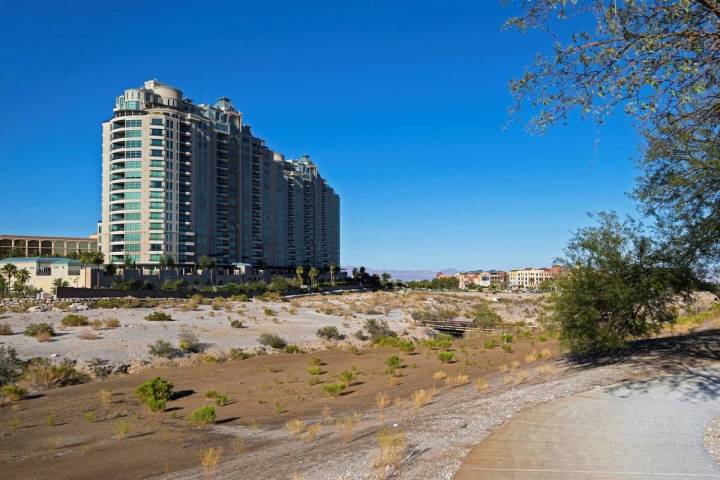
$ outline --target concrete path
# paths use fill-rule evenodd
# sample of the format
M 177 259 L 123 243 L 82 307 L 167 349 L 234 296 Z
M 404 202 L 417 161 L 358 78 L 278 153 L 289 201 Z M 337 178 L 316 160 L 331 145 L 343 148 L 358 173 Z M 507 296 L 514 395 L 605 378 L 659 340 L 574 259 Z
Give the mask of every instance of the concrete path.
M 523 413 L 500 428 L 472 450 L 456 475 L 455 480 L 587 479 L 720 479 L 720 469 L 703 446 L 704 428 L 709 421 L 720 414 L 720 366 L 690 368 L 676 371 L 670 375 L 639 382 L 630 382 L 592 391 L 543 405 Z

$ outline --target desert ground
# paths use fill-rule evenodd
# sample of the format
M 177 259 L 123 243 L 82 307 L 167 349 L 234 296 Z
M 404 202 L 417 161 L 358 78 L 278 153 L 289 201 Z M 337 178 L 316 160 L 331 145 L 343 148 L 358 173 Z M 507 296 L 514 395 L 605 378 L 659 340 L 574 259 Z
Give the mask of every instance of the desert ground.
M 276 302 L 259 301 L 189 306 L 182 303 L 153 308 L 97 309 L 80 312 L 90 318 L 118 317 L 121 327 L 98 330 L 99 340 L 82 340 L 79 333 L 88 327 L 68 327 L 50 342 L 41 342 L 18 333 L 0 338 L 16 348 L 22 358 L 51 353 L 80 360 L 97 356 L 119 362 L 137 359 L 135 372 L 57 389 L 33 391 L 22 401 L 5 401 L 0 409 L 0 467 L 8 478 L 66 479 L 117 478 L 178 478 L 362 479 L 366 478 L 451 479 L 472 447 L 514 415 L 536 405 L 636 376 L 649 375 L 657 363 L 608 362 L 590 366 L 570 362 L 562 356 L 556 337 L 533 328 L 543 310 L 541 296 L 499 298 L 439 293 L 379 293 L 305 297 Z M 479 302 L 492 307 L 509 325 L 501 330 L 473 332 L 442 346 L 412 319 L 419 312 L 453 310 L 459 317 L 470 316 Z M 182 327 L 192 327 L 209 347 L 204 352 L 165 362 L 148 357 L 146 345 L 161 337 L 174 342 Z M 354 336 L 368 318 L 382 319 L 404 339 L 414 338 L 413 348 L 373 345 Z M 174 395 L 163 410 L 154 414 L 134 396 L 134 390 L 145 381 L 159 376 L 173 383 Z M 263 332 L 277 333 L 305 352 L 264 354 L 232 360 L 222 350 L 239 347 L 258 352 L 257 336 Z M 58 325 L 65 312 L 5 313 L 0 318 L 18 332 L 29 322 L 46 321 Z M 212 404 L 217 412 L 215 421 L 201 426 L 190 420 L 192 411 Z M 316 329 L 331 324 L 348 336 L 343 341 L 318 340 Z M 171 322 L 149 322 L 143 317 L 155 309 L 171 314 Z M 338 384 L 344 376 L 346 388 L 334 396 L 325 387 Z M 240 319 L 246 328 L 230 328 L 228 319 Z M 214 391 L 228 399 L 221 404 L 207 394 Z M 500 335 L 512 331 L 512 339 Z

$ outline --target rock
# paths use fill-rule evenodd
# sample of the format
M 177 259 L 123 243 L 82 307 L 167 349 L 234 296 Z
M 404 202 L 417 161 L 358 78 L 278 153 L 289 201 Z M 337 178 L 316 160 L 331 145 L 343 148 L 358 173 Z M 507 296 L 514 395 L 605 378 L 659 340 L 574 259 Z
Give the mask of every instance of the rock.
M 72 310 L 77 311 L 83 311 L 88 310 L 88 306 L 86 304 L 78 303 L 73 303 L 70 307 Z

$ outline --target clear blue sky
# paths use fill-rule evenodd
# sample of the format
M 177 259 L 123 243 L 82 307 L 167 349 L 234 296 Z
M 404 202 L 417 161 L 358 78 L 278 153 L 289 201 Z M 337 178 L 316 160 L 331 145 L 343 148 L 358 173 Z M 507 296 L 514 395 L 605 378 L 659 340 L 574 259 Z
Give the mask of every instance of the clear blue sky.
M 505 268 L 547 264 L 560 253 L 571 231 L 588 223 L 586 212 L 609 208 L 625 213 L 635 208 L 625 194 L 632 189 L 637 136 L 626 118 L 619 117 L 599 130 L 588 122 L 574 121 L 537 138 L 527 134 L 521 122 L 503 131 L 511 99 L 507 82 L 532 60 L 537 50 L 550 46 L 547 36 L 500 30 L 504 19 L 514 11 L 494 0 L 458 2 L 184 2 L 0 1 L 5 21 L 0 32 L 0 90 L 3 94 L 0 124 L 0 233 L 85 235 L 93 232 L 100 214 L 101 122 L 111 115 L 115 95 L 152 77 L 175 86 L 199 103 L 227 95 L 270 147 L 292 158 L 308 152 L 342 198 L 341 263 L 381 268 Z

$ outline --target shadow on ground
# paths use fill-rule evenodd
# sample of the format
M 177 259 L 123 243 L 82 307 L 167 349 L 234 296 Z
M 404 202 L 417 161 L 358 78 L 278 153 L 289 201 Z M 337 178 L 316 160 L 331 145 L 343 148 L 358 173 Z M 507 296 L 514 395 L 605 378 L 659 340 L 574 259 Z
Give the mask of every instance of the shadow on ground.
M 624 396 L 646 392 L 652 387 L 662 386 L 679 395 L 685 401 L 708 401 L 717 399 L 720 394 L 720 328 L 678 336 L 633 341 L 626 349 L 609 354 L 578 357 L 570 357 L 568 361 L 570 368 L 580 370 L 617 364 L 629 365 L 639 373 L 651 373 L 649 378 L 638 381 L 630 379 L 610 389 L 615 395 Z

